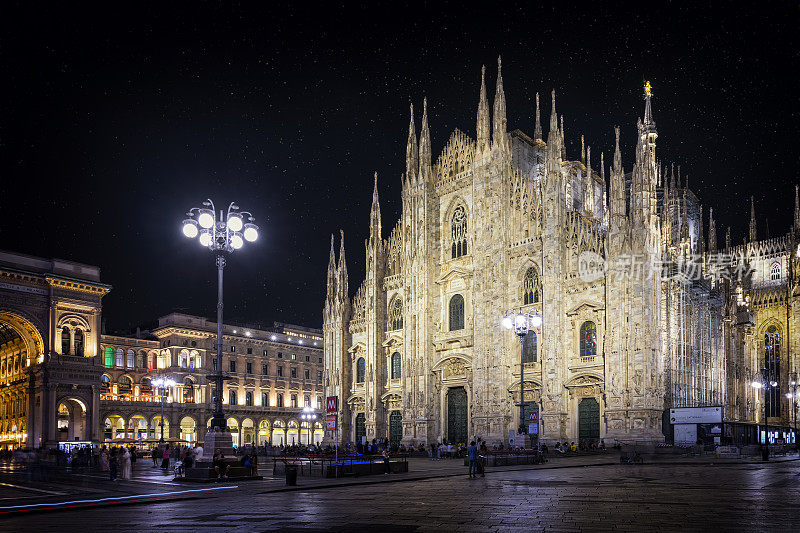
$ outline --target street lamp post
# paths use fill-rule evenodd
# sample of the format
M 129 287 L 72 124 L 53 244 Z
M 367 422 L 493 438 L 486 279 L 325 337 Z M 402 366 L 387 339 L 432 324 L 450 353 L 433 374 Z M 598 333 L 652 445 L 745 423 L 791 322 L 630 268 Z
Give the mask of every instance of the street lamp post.
M 308 436 L 308 440 L 307 444 L 310 445 L 312 439 L 314 422 L 317 418 L 317 414 L 313 407 L 309 406 L 305 406 L 302 411 L 301 416 L 301 420 L 309 422 Z
M 255 219 L 250 212 L 239 211 L 239 207 L 232 202 L 228 207 L 226 215 L 221 209 L 218 215 L 212 201 L 209 199 L 203 202 L 203 208 L 192 208 L 187 214 L 188 218 L 184 220 L 182 230 L 184 235 L 189 238 L 198 237 L 200 244 L 215 253 L 218 272 L 217 335 L 217 363 L 214 374 L 208 377 L 213 378 L 216 393 L 214 397 L 214 410 L 211 426 L 215 431 L 223 431 L 227 430 L 222 401 L 222 388 L 224 377 L 222 371 L 223 298 L 223 271 L 226 264 L 226 257 L 243 246 L 245 241 L 254 242 L 258 237 L 258 227 L 253 223 Z
M 160 389 L 161 403 L 160 432 L 160 439 L 159 441 L 162 445 L 165 441 L 164 436 L 164 405 L 165 393 L 168 388 L 174 387 L 176 383 L 173 379 L 163 376 L 153 379 L 152 384 L 156 386 Z
M 519 311 L 509 310 L 504 317 L 501 324 L 507 329 L 513 329 L 519 338 L 520 344 L 520 424 L 517 432 L 521 435 L 526 433 L 524 408 L 525 404 L 524 391 L 524 340 L 526 336 L 531 328 L 539 328 L 542 322 L 541 318 L 538 314 L 525 311 L 521 307 Z
M 761 380 L 754 380 L 751 384 L 752 387 L 756 389 L 764 389 L 764 422 L 765 434 L 764 443 L 762 449 L 762 459 L 766 461 L 769 459 L 769 430 L 768 421 L 767 398 L 770 388 L 774 388 L 778 386 L 778 383 L 769 377 L 769 370 L 764 366 L 761 371 Z

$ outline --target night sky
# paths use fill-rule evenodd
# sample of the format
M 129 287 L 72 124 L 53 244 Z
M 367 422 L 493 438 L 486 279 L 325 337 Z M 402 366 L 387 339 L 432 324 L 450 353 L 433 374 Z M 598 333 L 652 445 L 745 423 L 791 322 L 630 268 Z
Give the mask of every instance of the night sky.
M 568 158 L 579 159 L 580 135 L 585 134 L 597 169 L 601 150 L 611 164 L 614 124 L 622 125 L 623 167 L 632 168 L 637 119 L 643 112 L 642 83 L 651 79 L 660 160 L 679 164 L 705 206 L 713 206 L 721 244 L 729 224 L 736 244 L 747 234 L 750 194 L 755 196 L 760 235 L 785 233 L 791 220 L 800 159 L 798 128 L 798 7 L 789 3 L 721 3 L 712 8 L 638 2 L 635 7 L 596 11 L 543 7 L 528 1 L 517 7 L 468 10 L 460 3 L 317 9 L 303 3 L 282 10 L 264 3 L 190 3 L 165 11 L 161 3 L 100 4 L 86 9 L 76 2 L 28 5 L 4 4 L 0 18 L 0 249 L 100 265 L 103 280 L 115 287 L 104 300 L 107 330 L 124 331 L 175 310 L 214 317 L 216 296 L 214 256 L 179 232 L 184 213 L 210 196 L 219 206 L 234 200 L 257 217 L 262 239 L 233 254 L 226 272 L 226 321 L 270 323 L 275 320 L 321 327 L 330 234 L 344 228 L 352 292 L 362 280 L 373 172 L 378 171 L 385 238 L 400 214 L 400 174 L 404 173 L 409 101 L 414 101 L 419 128 L 423 95 L 428 97 L 434 160 L 456 126 L 474 137 L 481 65 L 486 63 L 490 105 L 493 100 L 497 55 L 502 55 L 509 128 L 533 133 L 535 92 L 541 93 L 546 133 L 552 88 L 556 89 L 558 112 L 564 114 Z

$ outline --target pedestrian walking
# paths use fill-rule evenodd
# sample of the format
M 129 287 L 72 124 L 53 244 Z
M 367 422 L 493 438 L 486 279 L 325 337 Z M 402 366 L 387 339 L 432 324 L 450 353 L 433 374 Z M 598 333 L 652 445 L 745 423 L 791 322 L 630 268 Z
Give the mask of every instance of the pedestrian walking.
M 157 467 L 158 466 L 158 462 L 161 458 L 160 450 L 158 446 L 154 446 L 151 452 L 151 455 L 153 463 L 153 467 Z
M 134 470 L 135 472 L 135 467 L 137 459 L 137 451 L 135 447 L 136 446 L 131 445 L 129 449 L 130 453 L 131 470 L 131 474 Z
M 122 452 L 120 458 L 120 478 L 126 480 L 131 478 L 131 473 L 132 469 L 131 464 L 131 459 L 130 452 L 127 447 L 122 447 Z
M 390 457 L 388 447 L 384 448 L 382 453 L 385 470 L 385 475 L 387 475 L 391 473 L 390 466 Z
M 109 460 L 109 468 L 110 480 L 113 482 L 117 481 L 119 463 L 117 455 L 117 451 L 115 447 L 111 449 Z
M 100 466 L 102 471 L 105 472 L 109 471 L 109 455 L 108 451 L 104 445 L 101 449 L 100 456 Z
M 166 446 L 163 450 L 161 457 L 162 457 L 161 467 L 164 471 L 169 469 L 170 451 L 170 450 L 168 446 Z
M 467 449 L 467 453 L 469 474 L 469 478 L 473 478 L 476 477 L 476 463 L 478 452 L 475 441 L 471 441 L 470 445 Z

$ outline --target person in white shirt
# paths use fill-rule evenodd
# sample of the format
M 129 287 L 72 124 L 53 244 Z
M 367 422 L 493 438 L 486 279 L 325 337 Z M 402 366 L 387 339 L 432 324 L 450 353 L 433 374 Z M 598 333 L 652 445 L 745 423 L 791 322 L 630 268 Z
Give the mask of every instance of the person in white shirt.
M 203 456 L 204 449 L 203 448 L 199 443 L 194 449 L 194 453 L 195 457 L 194 456 L 195 461 L 199 461 L 202 460 Z

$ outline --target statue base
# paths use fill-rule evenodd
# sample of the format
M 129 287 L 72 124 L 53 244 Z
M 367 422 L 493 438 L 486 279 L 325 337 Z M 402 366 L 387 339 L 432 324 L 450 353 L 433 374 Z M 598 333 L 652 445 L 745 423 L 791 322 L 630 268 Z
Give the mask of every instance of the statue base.
M 204 458 L 212 458 L 216 450 L 220 449 L 226 458 L 234 458 L 235 454 L 232 443 L 232 437 L 230 432 L 226 430 L 222 430 L 215 426 L 211 426 L 205 435 L 203 453 Z

